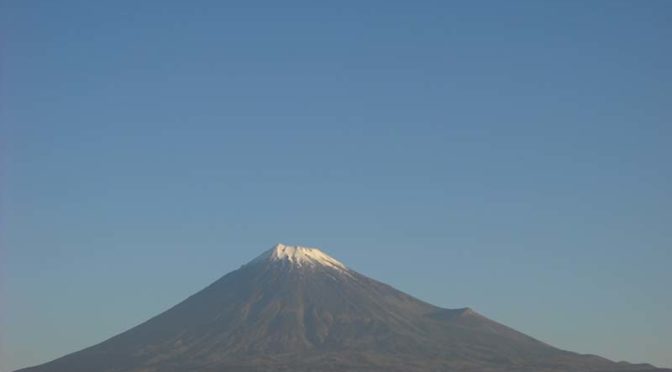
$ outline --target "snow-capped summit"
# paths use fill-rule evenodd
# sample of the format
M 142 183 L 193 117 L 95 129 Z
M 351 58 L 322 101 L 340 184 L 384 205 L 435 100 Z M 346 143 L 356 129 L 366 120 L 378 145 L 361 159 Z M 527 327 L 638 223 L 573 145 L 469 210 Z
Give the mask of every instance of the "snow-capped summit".
M 280 244 L 277 245 L 256 258 L 253 262 L 263 261 L 280 262 L 287 262 L 297 267 L 321 265 L 342 271 L 348 271 L 347 267 L 337 260 L 331 257 L 317 248 L 313 248 L 300 246 L 295 246 Z

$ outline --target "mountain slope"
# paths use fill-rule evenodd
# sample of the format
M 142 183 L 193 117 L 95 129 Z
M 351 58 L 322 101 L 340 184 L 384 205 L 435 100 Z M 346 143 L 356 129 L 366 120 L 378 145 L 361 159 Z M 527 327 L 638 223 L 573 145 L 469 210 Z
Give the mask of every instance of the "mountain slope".
M 39 366 L 22 370 L 26 372 L 78 372 L 261 371 L 602 371 L 635 370 L 654 367 L 612 362 L 599 357 L 575 354 L 557 349 L 482 316 L 470 309 L 443 309 L 421 301 L 354 271 L 317 249 L 278 245 L 241 268 L 228 274 L 176 306 L 144 323 L 102 343 Z

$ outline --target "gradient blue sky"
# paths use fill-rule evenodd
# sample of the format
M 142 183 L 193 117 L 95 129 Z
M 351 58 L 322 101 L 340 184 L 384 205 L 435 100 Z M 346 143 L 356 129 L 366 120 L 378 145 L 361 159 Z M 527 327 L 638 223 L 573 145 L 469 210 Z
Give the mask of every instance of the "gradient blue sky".
M 435 304 L 447 307 L 468 307 L 556 346 L 617 359 L 672 367 L 672 165 L 672 1 L 443 2 L 347 1 L 336 2 L 6 1 L 0 7 L 2 41 L 1 110 L 2 130 L 2 372 L 46 361 L 103 340 L 159 313 L 279 242 L 320 247 L 353 268 Z

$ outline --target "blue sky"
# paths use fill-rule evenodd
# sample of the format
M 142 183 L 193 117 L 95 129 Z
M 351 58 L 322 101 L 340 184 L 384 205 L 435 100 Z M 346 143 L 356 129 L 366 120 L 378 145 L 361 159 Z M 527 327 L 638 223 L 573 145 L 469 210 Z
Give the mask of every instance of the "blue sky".
M 469 307 L 560 348 L 672 368 L 672 269 L 672 145 L 672 3 L 666 1 L 472 2 L 273 2 L 1 1 L 2 232 L 2 351 L 0 371 L 40 363 L 106 339 L 166 309 L 279 242 L 320 247 L 355 269 L 442 307 Z

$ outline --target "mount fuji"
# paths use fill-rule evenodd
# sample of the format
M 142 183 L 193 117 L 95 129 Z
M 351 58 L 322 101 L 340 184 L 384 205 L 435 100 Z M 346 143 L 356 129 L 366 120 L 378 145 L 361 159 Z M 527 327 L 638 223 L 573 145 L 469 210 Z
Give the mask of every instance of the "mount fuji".
M 168 310 L 129 330 L 96 345 L 39 366 L 19 370 L 23 372 L 176 372 L 193 371 L 214 372 L 235 371 L 358 372 L 525 371 L 665 371 L 646 364 L 617 363 L 595 355 L 584 355 L 558 349 L 489 319 L 469 308 L 445 309 L 424 302 L 355 271 L 318 249 L 279 244 Z

